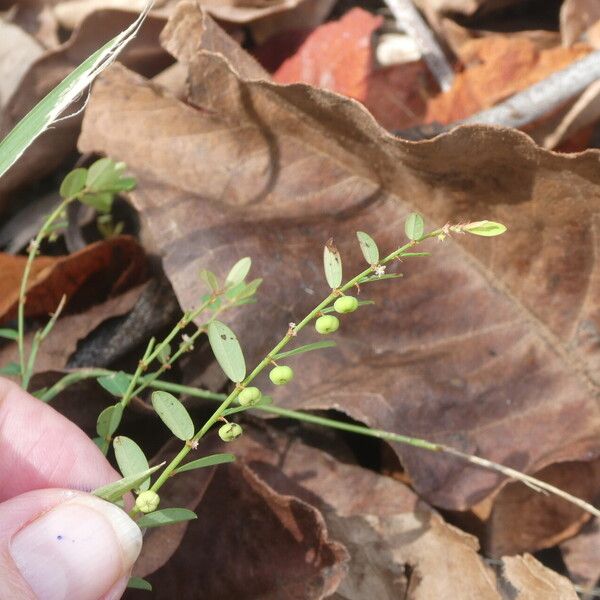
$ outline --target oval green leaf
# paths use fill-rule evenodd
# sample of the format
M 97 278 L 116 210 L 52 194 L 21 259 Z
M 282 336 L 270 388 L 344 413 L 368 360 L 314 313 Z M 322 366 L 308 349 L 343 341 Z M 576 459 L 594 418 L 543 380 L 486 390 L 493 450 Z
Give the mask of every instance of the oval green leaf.
M 3 328 L 0 328 L 0 338 L 3 338 L 11 340 L 17 340 L 18 338 L 18 332 L 15 330 Z
M 237 338 L 231 329 L 219 321 L 215 320 L 210 322 L 208 329 L 208 338 L 213 352 L 219 364 L 227 376 L 234 382 L 239 383 L 246 377 L 246 365 L 242 350 Z
M 185 464 L 175 470 L 175 473 L 179 473 L 192 470 L 233 462 L 235 461 L 235 457 L 233 454 L 225 453 L 218 453 L 195 460 Z
M 333 238 L 330 238 L 324 248 L 324 269 L 327 282 L 329 286 L 333 289 L 339 288 L 342 282 L 342 263 L 340 254 L 333 242 Z
M 123 476 L 126 477 L 145 471 L 149 468 L 148 462 L 142 450 L 134 441 L 127 437 L 123 436 L 117 436 L 113 442 L 113 447 L 117 463 Z M 139 490 L 144 491 L 150 487 L 150 479 L 148 479 L 141 484 Z
M 138 520 L 137 523 L 140 528 L 149 528 L 170 525 L 190 520 L 197 519 L 197 515 L 191 510 L 183 508 L 168 508 L 166 509 L 157 510 L 145 515 Z
M 14 362 L 11 362 L 4 366 L 0 368 L 0 375 L 16 376 L 21 374 L 21 369 L 20 365 Z
M 87 173 L 86 184 L 89 189 L 98 192 L 112 190 L 114 186 L 118 181 L 120 177 L 120 173 L 116 170 L 114 161 L 109 158 L 101 158 L 93 163 L 89 168 Z
M 373 265 L 378 264 L 379 260 L 379 250 L 375 242 L 367 233 L 358 230 L 357 235 L 362 252 L 368 264 Z
M 244 257 L 237 262 L 231 269 L 228 275 L 227 275 L 225 283 L 226 287 L 233 286 L 243 282 L 249 271 L 251 267 L 251 257 Z
M 131 377 L 121 371 L 109 375 L 97 378 L 97 382 L 107 391 L 115 397 L 122 397 L 126 392 L 131 381 Z
M 405 232 L 408 238 L 413 241 L 418 240 L 423 236 L 424 230 L 424 221 L 422 216 L 418 213 L 410 213 L 405 222 Z
M 183 404 L 172 395 L 167 392 L 161 391 L 155 391 L 152 395 L 152 405 L 163 422 L 171 431 L 175 436 L 184 441 L 191 439 L 194 434 L 194 427 L 192 419 Z
M 123 406 L 120 404 L 115 404 L 104 409 L 100 414 L 97 420 L 96 430 L 99 436 L 104 439 L 109 439 L 116 430 L 120 424 L 123 412 Z
M 138 589 L 146 591 L 152 591 L 152 585 L 146 580 L 140 577 L 130 577 L 128 581 L 127 588 L 134 589 Z
M 214 292 L 217 292 L 219 288 L 218 280 L 216 276 L 213 272 L 206 269 L 201 269 L 199 272 L 199 276 L 201 280 L 205 282 L 209 288 Z
M 85 187 L 87 176 L 87 169 L 83 168 L 77 168 L 66 175 L 60 187 L 59 193 L 64 199 L 73 197 L 81 191 Z
M 479 236 L 491 237 L 503 234 L 507 230 L 506 226 L 500 223 L 486 220 L 482 221 L 467 224 L 463 228 L 464 231 Z

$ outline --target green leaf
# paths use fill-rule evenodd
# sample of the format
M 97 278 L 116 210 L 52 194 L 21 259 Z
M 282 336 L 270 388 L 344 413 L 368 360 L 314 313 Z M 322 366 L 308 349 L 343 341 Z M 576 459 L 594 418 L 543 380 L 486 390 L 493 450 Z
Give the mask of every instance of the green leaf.
M 152 395 L 152 404 L 158 415 L 175 436 L 184 441 L 191 439 L 194 434 L 194 427 L 193 422 L 187 410 L 179 400 L 167 392 L 161 391 L 155 391 Z
M 229 463 L 235 461 L 235 457 L 233 454 L 225 453 L 218 453 L 195 460 L 185 464 L 175 470 L 174 473 L 178 473 L 212 466 L 220 464 Z
M 357 235 L 362 252 L 368 264 L 373 265 L 378 264 L 379 260 L 379 250 L 375 242 L 367 233 L 358 230 Z
M 227 376 L 234 382 L 239 383 L 246 377 L 246 365 L 242 350 L 237 338 L 231 329 L 217 319 L 209 323 L 208 330 L 208 338 L 213 352 L 219 364 Z
M 21 375 L 21 369 L 20 365 L 14 362 L 11 362 L 6 365 L 0 369 L 0 375 L 5 375 L 10 376 Z
M 336 346 L 336 343 L 333 341 L 320 341 L 314 343 L 308 344 L 285 352 L 279 353 L 273 357 L 274 360 L 278 360 L 311 351 Z
M 134 589 L 138 589 L 146 591 L 152 591 L 152 585 L 146 580 L 140 577 L 130 577 L 128 581 L 127 588 Z
M 61 185 L 59 192 L 62 197 L 66 199 L 74 196 L 84 189 L 87 177 L 87 169 L 83 168 L 76 168 L 66 175 Z
M 217 292 L 219 289 L 219 284 L 216 275 L 212 272 L 206 269 L 199 270 L 199 275 L 200 279 L 204 281 L 207 285 L 213 292 Z
M 130 191 L 134 189 L 137 185 L 137 180 L 133 177 L 121 177 L 116 183 L 112 191 L 117 192 L 126 191 Z
M 480 236 L 491 237 L 503 234 L 507 230 L 506 226 L 500 223 L 486 220 L 482 221 L 474 222 L 463 226 L 462 228 L 465 232 Z
M 122 474 L 125 477 L 145 471 L 149 468 L 148 462 L 142 450 L 134 441 L 127 437 L 123 436 L 117 436 L 113 441 L 113 447 L 117 463 Z M 147 490 L 150 485 L 150 478 L 142 483 L 139 489 L 143 491 Z
M 324 269 L 327 282 L 329 286 L 333 289 L 339 288 L 342 282 L 342 264 L 341 257 L 339 252 L 333 243 L 333 238 L 330 238 L 324 248 Z
M 112 205 L 114 197 L 112 192 L 98 192 L 96 193 L 83 195 L 80 200 L 84 204 L 90 206 L 100 213 L 110 213 L 112 209 Z
M 99 436 L 104 439 L 110 438 L 120 424 L 123 412 L 123 407 L 120 403 L 118 404 L 112 405 L 104 409 L 100 414 L 97 420 L 96 431 Z
M 226 278 L 225 285 L 227 287 L 236 285 L 243 282 L 249 271 L 251 267 L 251 257 L 244 257 L 237 262 L 231 269 L 229 273 Z
M 240 292 L 234 297 L 239 301 L 250 298 L 254 295 L 264 280 L 262 278 L 258 278 L 253 280 L 244 286 Z
M 119 371 L 107 376 L 98 377 L 97 382 L 107 391 L 115 397 L 121 397 L 126 393 L 131 381 L 131 377 L 123 372 Z
M 380 276 L 378 275 L 367 276 L 359 280 L 359 284 L 374 282 L 387 279 L 394 279 L 403 277 L 402 272 L 397 274 L 385 274 Z
M 167 364 L 171 356 L 172 351 L 171 346 L 171 345 L 167 343 L 160 351 L 157 358 L 162 365 Z
M 120 178 L 120 174 L 116 168 L 115 162 L 109 158 L 101 158 L 93 163 L 89 168 L 87 174 L 86 185 L 90 190 L 98 192 L 108 191 L 112 190 Z
M 418 240 L 423 236 L 424 230 L 424 221 L 422 216 L 418 213 L 410 213 L 407 218 L 405 222 L 405 232 L 408 238 L 413 241 Z
M 376 303 L 372 300 L 368 300 L 364 301 L 359 301 L 358 306 L 359 307 L 369 305 L 373 305 Z M 332 306 L 325 308 L 321 311 L 323 314 L 327 314 L 331 313 L 336 312 L 333 306 Z
M 18 332 L 15 330 L 3 328 L 0 328 L 0 338 L 3 338 L 11 340 L 17 340 L 18 338 Z
M 145 515 L 138 520 L 137 523 L 140 528 L 149 528 L 175 524 L 181 522 L 197 519 L 197 515 L 193 511 L 183 508 L 168 508 L 166 509 L 157 510 Z
M 110 502 L 114 502 L 120 499 L 127 493 L 140 487 L 142 483 L 165 464 L 164 462 L 142 472 L 126 477 L 117 481 L 98 488 L 92 491 L 93 494 Z

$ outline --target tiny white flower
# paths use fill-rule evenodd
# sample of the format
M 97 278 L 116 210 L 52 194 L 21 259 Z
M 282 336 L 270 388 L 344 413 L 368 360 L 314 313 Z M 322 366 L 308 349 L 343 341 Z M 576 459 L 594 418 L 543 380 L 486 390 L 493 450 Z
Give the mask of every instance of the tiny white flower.
M 190 350 L 193 350 L 194 348 L 192 340 L 188 335 L 184 333 L 182 336 L 183 344 L 187 346 Z
M 288 335 L 292 336 L 296 336 L 297 334 L 296 329 L 295 331 L 296 325 L 296 323 L 292 322 L 291 321 L 288 325 Z
M 383 276 L 385 272 L 386 268 L 386 266 L 384 265 L 377 265 L 374 269 L 374 273 L 379 277 Z

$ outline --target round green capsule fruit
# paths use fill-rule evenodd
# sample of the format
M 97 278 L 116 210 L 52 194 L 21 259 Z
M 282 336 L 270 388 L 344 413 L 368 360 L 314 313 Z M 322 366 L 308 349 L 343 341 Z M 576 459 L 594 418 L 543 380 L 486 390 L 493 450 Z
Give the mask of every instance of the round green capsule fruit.
M 262 396 L 261 391 L 256 387 L 247 387 L 240 391 L 238 397 L 238 401 L 241 406 L 253 406 L 257 404 L 260 400 Z
M 332 315 L 326 315 L 319 317 L 315 323 L 315 328 L 317 332 L 324 335 L 332 333 L 338 330 L 339 326 L 339 322 L 338 318 Z
M 284 385 L 288 383 L 293 379 L 294 375 L 293 370 L 288 366 L 276 366 L 270 371 L 269 376 L 270 380 L 276 385 Z
M 357 298 L 350 296 L 343 296 L 334 301 L 334 309 L 337 313 L 344 314 L 353 312 L 357 309 L 359 304 Z
M 144 513 L 149 513 L 154 511 L 158 508 L 160 501 L 159 495 L 155 492 L 151 490 L 147 490 L 140 493 L 135 502 L 137 509 Z
M 226 423 L 220 427 L 218 433 L 221 439 L 226 442 L 230 442 L 233 441 L 242 435 L 243 431 L 241 426 L 236 423 Z

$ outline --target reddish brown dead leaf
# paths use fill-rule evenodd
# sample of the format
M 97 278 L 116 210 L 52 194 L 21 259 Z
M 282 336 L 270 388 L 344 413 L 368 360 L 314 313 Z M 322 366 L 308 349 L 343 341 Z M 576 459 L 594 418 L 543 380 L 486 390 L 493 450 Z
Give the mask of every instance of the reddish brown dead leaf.
M 431 100 L 428 105 L 426 120 L 447 123 L 457 121 L 495 104 L 543 79 L 589 53 L 589 46 L 579 44 L 571 48 L 560 47 L 544 49 L 539 49 L 533 40 L 523 37 L 509 37 L 498 35 L 466 42 L 462 47 L 460 57 L 466 69 L 455 77 L 453 88 Z
M 109 240 L 95 243 L 74 254 L 58 258 L 41 256 L 34 261 L 30 284 L 27 294 L 26 315 L 30 317 L 41 317 L 47 315 L 56 309 L 63 295 L 66 295 L 72 307 L 83 301 L 86 294 L 93 290 L 96 302 L 107 295 L 116 294 L 143 281 L 146 275 L 146 261 L 144 251 L 134 239 L 128 236 L 120 236 Z M 27 257 L 0 254 L 0 269 L 2 273 L 0 304 L 0 322 L 5 322 L 16 316 L 21 278 Z
M 410 63 L 384 69 L 376 69 L 371 39 L 374 32 L 381 26 L 383 19 L 356 7 L 338 21 L 330 22 L 320 27 L 308 36 L 294 55 L 282 63 L 273 76 L 274 81 L 283 84 L 302 82 L 346 95 L 362 102 L 385 128 L 406 128 L 419 123 L 426 110 L 426 100 L 432 89 L 427 74 L 427 69 L 423 62 Z M 267 56 L 270 52 L 268 46 L 261 53 Z M 273 46 L 279 42 L 274 39 Z
M 76 350 L 78 341 L 86 336 L 105 320 L 125 314 L 131 310 L 141 294 L 143 287 L 137 287 L 125 293 L 93 307 L 82 314 L 72 315 L 59 319 L 41 347 L 36 359 L 35 372 L 54 371 L 65 368 L 69 358 Z M 0 350 L 0 366 L 13 362 L 18 362 L 18 352 L 16 344 L 8 344 Z M 33 339 L 34 332 L 25 335 L 25 349 L 28 356 Z M 0 265 L 2 262 L 2 256 L 0 256 Z
M 598 157 L 595 153 L 569 158 L 541 150 L 521 133 L 483 127 L 459 128 L 452 133 L 421 144 L 403 142 L 386 134 L 357 103 L 304 85 L 280 86 L 267 82 L 244 82 L 216 53 L 200 52 L 190 65 L 191 101 L 203 109 L 186 106 L 120 67 L 114 68 L 95 85 L 80 143 L 82 151 L 99 150 L 129 163 L 141 181 L 132 197 L 163 253 L 165 269 L 184 308 L 195 306 L 203 291 L 196 272 L 205 266 L 224 274 L 240 256 L 253 256 L 255 275 L 265 277 L 260 303 L 246 307 L 232 322 L 250 363 L 263 356 L 293 320 L 297 322 L 327 291 L 320 269 L 323 243 L 333 234 L 344 259 L 346 273 L 355 273 L 365 265 L 353 235 L 357 229 L 368 231 L 388 251 L 403 242 L 403 219 L 412 208 L 421 211 L 433 226 L 469 219 L 493 218 L 508 223 L 509 235 L 493 240 L 460 238 L 460 244 L 429 245 L 436 258 L 403 263 L 403 282 L 375 284 L 361 293 L 379 303 L 346 318 L 337 338 L 339 349 L 290 359 L 301 374 L 289 390 L 277 391 L 277 401 L 285 406 L 307 409 L 335 408 L 371 426 L 437 440 L 532 473 L 554 462 L 589 460 L 598 454 L 599 409 L 595 397 L 599 375 L 599 283 L 593 275 L 596 238 L 594 212 L 600 200 Z M 462 510 L 481 501 L 503 485 L 502 478 L 450 459 L 404 447 L 395 447 L 418 492 L 436 505 Z
M 147 578 L 152 581 L 156 598 L 193 598 L 197 600 L 216 600 L 272 598 L 280 600 L 316 600 L 328 596 L 335 591 L 345 571 L 346 553 L 341 545 L 329 539 L 323 518 L 315 508 L 296 498 L 277 493 L 246 467 L 234 464 L 219 467 L 204 494 L 198 510 L 198 519 L 190 523 L 178 551 L 166 565 Z
M 590 588 L 594 587 L 600 577 L 600 565 L 598 559 L 600 555 L 600 526 L 597 520 L 592 520 L 584 526 L 577 536 L 561 544 L 560 548 L 571 579 L 577 584 Z

